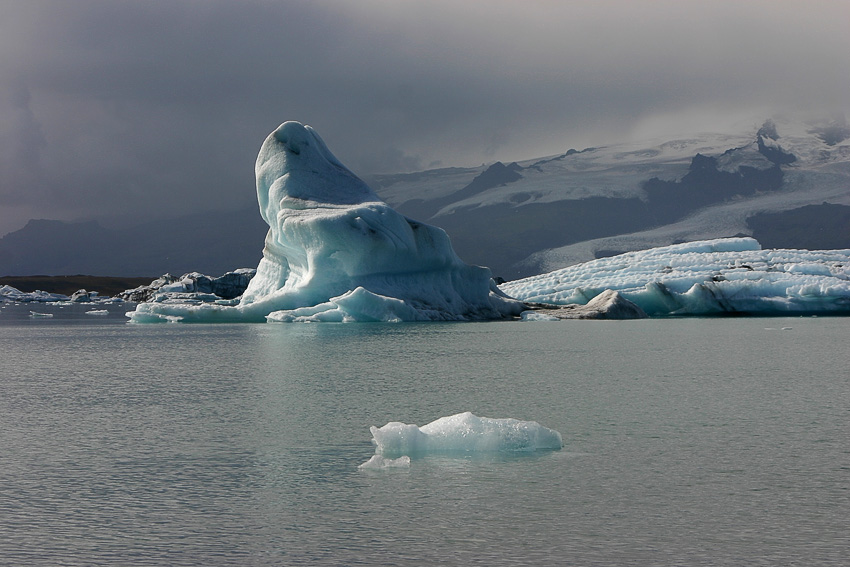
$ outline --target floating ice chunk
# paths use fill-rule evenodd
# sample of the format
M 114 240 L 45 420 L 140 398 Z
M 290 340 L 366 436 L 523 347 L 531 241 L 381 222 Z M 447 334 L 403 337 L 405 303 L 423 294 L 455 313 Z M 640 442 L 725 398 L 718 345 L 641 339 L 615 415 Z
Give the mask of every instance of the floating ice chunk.
M 618 292 L 611 290 L 606 290 L 596 296 L 585 305 L 571 304 L 558 306 L 554 305 L 534 305 L 534 310 L 523 312 L 521 316 L 523 321 L 574 319 L 637 319 L 646 318 L 647 314 L 638 306 L 622 297 Z
M 33 318 L 52 318 L 54 314 L 50 313 L 44 313 L 40 312 L 30 311 L 30 317 Z
M 105 316 L 109 314 L 109 311 L 104 309 L 105 310 L 92 310 L 85 312 L 86 315 L 99 316 Z
M 478 417 L 468 411 L 436 420 L 420 428 L 415 425 L 392 421 L 380 428 L 374 426 L 370 427 L 377 454 L 386 457 L 395 457 L 403 455 L 527 452 L 542 450 L 558 450 L 562 448 L 562 438 L 559 432 L 542 426 L 535 421 L 522 421 L 511 418 L 496 418 Z
M 427 320 L 425 316 L 402 300 L 372 293 L 361 287 L 354 290 L 319 305 L 291 310 L 285 310 L 273 312 L 266 317 L 269 322 L 318 322 L 322 321 L 341 322 L 393 322 Z
M 850 250 L 822 250 L 818 251 L 773 249 L 765 250 L 752 238 L 729 238 L 680 244 L 594 260 L 541 275 L 503 284 L 500 288 L 511 296 L 525 301 L 560 305 L 585 304 L 607 290 L 617 291 L 621 297 L 637 305 L 649 315 L 706 315 L 728 313 L 764 314 L 813 313 L 850 313 Z
M 70 296 L 70 301 L 74 303 L 89 303 L 98 299 L 99 292 L 93 291 L 88 291 L 84 289 L 79 289 Z
M 68 301 L 69 297 L 66 295 L 51 293 L 38 290 L 31 292 L 22 292 L 16 288 L 8 285 L 2 285 L 0 288 L 0 303 L 7 302 L 16 302 L 23 303 L 36 302 L 40 303 L 64 301 Z
M 521 315 L 521 321 L 560 321 L 561 319 L 552 315 L 542 312 L 536 311 L 524 311 Z
M 250 280 L 255 274 L 256 270 L 252 268 L 242 268 L 226 273 L 219 277 L 212 277 L 196 272 L 187 273 L 178 278 L 170 274 L 165 274 L 148 285 L 126 290 L 118 295 L 127 301 L 142 302 L 151 301 L 173 303 L 189 303 L 198 304 L 208 302 L 231 302 L 236 303 L 247 287 Z
M 375 470 L 398 469 L 406 469 L 410 467 L 410 457 L 404 456 L 394 459 L 389 459 L 377 454 L 375 454 L 367 461 L 358 466 L 359 469 L 364 470 Z

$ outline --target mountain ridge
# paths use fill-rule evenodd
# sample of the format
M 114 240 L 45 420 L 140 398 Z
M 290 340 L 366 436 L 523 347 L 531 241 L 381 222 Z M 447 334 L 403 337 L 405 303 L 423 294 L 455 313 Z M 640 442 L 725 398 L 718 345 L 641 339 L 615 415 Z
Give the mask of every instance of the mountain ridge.
M 396 210 L 413 219 L 446 229 L 458 254 L 467 262 L 489 266 L 497 277 L 515 279 L 607 255 L 694 240 L 745 235 L 756 236 L 765 247 L 850 248 L 850 235 L 842 228 L 850 210 L 850 126 L 840 120 L 811 124 L 771 119 L 747 132 L 695 135 L 669 139 L 617 143 L 516 162 L 363 177 L 376 193 Z M 82 273 L 127 276 L 198 271 L 214 274 L 258 264 L 267 227 L 255 210 L 198 214 L 167 221 L 157 221 L 111 230 L 96 222 L 31 221 L 24 229 L 0 237 L 0 275 Z

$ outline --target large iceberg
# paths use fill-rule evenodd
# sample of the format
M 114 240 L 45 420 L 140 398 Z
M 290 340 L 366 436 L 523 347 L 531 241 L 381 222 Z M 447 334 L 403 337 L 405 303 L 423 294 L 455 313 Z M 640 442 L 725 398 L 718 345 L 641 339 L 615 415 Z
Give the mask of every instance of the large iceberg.
M 475 453 L 524 453 L 547 450 L 560 450 L 563 444 L 561 434 L 557 431 L 542 426 L 534 421 L 524 421 L 512 418 L 494 418 L 480 417 L 468 412 L 440 418 L 421 427 L 399 422 L 391 422 L 379 428 L 375 426 L 370 427 L 376 455 L 386 458 L 399 458 L 403 456 L 419 456 L 427 454 L 454 454 L 459 455 Z
M 509 295 L 527 302 L 555 305 L 585 304 L 607 290 L 614 290 L 623 298 L 634 303 L 650 316 L 739 314 L 780 315 L 809 313 L 850 314 L 850 250 L 817 250 L 762 249 L 757 240 L 742 237 L 685 243 L 598 259 L 547 273 L 503 284 L 499 287 Z
M 391 209 L 362 181 L 337 160 L 312 128 L 296 122 L 285 122 L 267 137 L 258 155 L 255 172 L 260 211 L 269 228 L 261 261 L 238 305 L 145 303 L 128 315 L 134 322 L 178 321 L 289 321 L 393 321 L 497 319 L 516 316 L 525 308 L 522 303 L 506 296 L 493 284 L 489 269 L 463 263 L 454 252 L 444 230 L 411 220 Z

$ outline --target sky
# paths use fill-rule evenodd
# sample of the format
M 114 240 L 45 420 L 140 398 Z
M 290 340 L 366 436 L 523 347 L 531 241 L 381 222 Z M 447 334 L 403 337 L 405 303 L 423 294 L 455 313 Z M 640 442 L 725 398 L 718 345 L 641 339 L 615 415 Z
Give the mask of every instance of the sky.
M 307 0 L 0 0 L 0 236 L 20 228 L 31 218 L 136 223 L 155 218 L 255 206 L 254 161 L 265 136 L 287 119 L 313 125 L 341 161 L 360 176 L 526 159 L 622 141 L 759 124 L 776 112 L 850 112 L 850 3 L 845 0 L 791 1 L 590 0 L 576 1 L 532 0 Z

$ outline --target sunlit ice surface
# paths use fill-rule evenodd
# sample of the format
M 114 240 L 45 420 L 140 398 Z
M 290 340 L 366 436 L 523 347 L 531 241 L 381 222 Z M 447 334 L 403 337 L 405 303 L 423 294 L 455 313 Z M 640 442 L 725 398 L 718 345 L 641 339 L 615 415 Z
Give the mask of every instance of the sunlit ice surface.
M 850 250 L 809 250 L 763 249 L 753 238 L 728 238 L 678 244 L 598 259 L 551 272 L 503 284 L 499 287 L 510 296 L 526 301 L 561 305 L 586 303 L 606 290 L 615 290 L 624 298 L 636 304 L 651 316 L 732 314 L 775 315 L 801 313 L 850 314 Z

